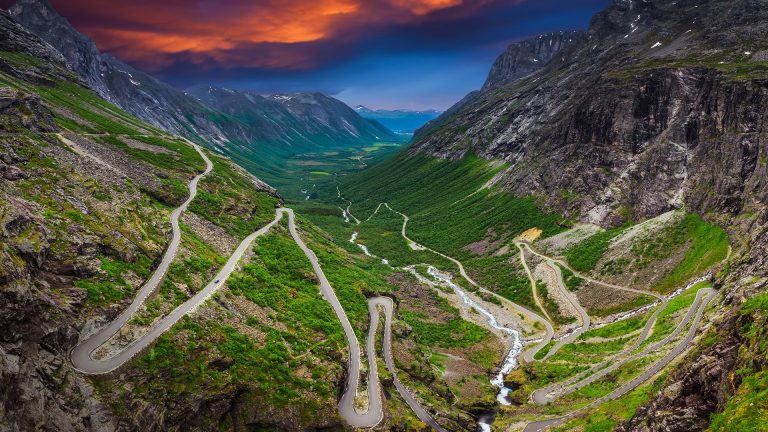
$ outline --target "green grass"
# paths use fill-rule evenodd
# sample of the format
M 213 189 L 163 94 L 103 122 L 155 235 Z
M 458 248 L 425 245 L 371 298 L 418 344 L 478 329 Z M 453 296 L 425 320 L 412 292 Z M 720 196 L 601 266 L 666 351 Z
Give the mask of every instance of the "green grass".
M 534 300 L 529 279 L 522 271 L 519 261 L 513 256 L 488 256 L 467 259 L 464 264 L 469 275 L 482 286 L 518 304 L 526 306 L 534 310 L 539 309 Z
M 242 271 L 234 274 L 229 278 L 227 285 L 234 294 L 243 296 L 254 303 L 264 308 L 270 308 L 280 312 L 281 316 L 286 322 L 298 324 L 312 331 L 325 334 L 328 339 L 338 343 L 344 339 L 341 328 L 329 304 L 320 297 L 311 266 L 305 255 L 292 239 L 285 234 L 271 233 L 256 240 L 254 262 L 244 265 Z M 285 226 L 288 222 L 282 221 L 280 226 Z
M 554 362 L 558 360 L 575 361 L 577 363 L 585 361 L 601 359 L 603 356 L 621 351 L 631 338 L 627 337 L 618 339 L 596 343 L 576 342 L 564 345 L 555 355 L 549 358 Z
M 154 152 L 128 146 L 125 142 L 125 138 L 114 136 L 103 136 L 98 138 L 103 142 L 116 147 L 125 153 L 137 159 L 148 163 L 160 169 L 167 170 L 178 170 L 186 173 L 190 175 L 204 171 L 205 163 L 195 149 L 184 141 L 174 141 L 158 137 L 151 137 L 139 136 L 131 138 L 145 143 L 156 146 L 160 149 L 172 150 L 173 154 L 162 152 Z
M 622 227 L 596 233 L 582 241 L 571 247 L 564 253 L 571 267 L 580 272 L 588 272 L 592 271 L 608 249 L 613 239 L 624 231 L 626 227 Z
M 765 367 L 768 356 L 768 311 L 768 293 L 760 293 L 748 299 L 740 308 L 741 320 L 741 327 L 740 331 L 744 338 L 744 342 L 739 348 L 739 357 L 735 372 L 730 376 L 731 394 L 722 412 L 712 414 L 711 423 L 708 430 L 712 432 L 727 432 L 734 431 L 757 432 L 765 431 L 768 423 L 768 407 L 765 402 L 768 398 L 768 371 Z
M 198 323 L 186 317 L 170 332 L 162 336 L 154 347 L 138 361 L 147 374 L 163 378 L 149 381 L 149 387 L 139 390 L 139 394 L 151 395 L 156 399 L 164 399 L 171 401 L 190 391 L 200 394 L 225 391 L 229 388 L 241 391 L 255 391 L 268 406 L 281 407 L 291 404 L 313 404 L 315 400 L 307 400 L 306 393 L 326 398 L 334 398 L 337 391 L 322 379 L 304 379 L 293 374 L 296 367 L 309 365 L 289 352 L 307 347 L 291 333 L 269 328 L 262 328 L 266 333 L 265 341 L 258 345 L 250 338 L 232 327 L 212 321 Z M 209 364 L 206 359 L 209 352 L 228 361 L 220 365 Z M 186 344 L 182 345 L 173 338 L 182 332 L 185 336 Z M 325 375 L 319 367 L 318 377 Z
M 263 192 L 257 191 L 247 177 L 236 171 L 228 160 L 219 157 L 209 156 L 213 162 L 214 170 L 201 180 L 196 197 L 189 206 L 189 211 L 194 213 L 222 228 L 229 233 L 240 239 L 245 237 L 274 218 L 275 212 L 279 199 Z
M 598 308 L 588 307 L 588 313 L 593 316 L 603 317 L 611 315 L 616 313 L 629 311 L 643 306 L 653 302 L 654 298 L 646 295 L 642 295 L 633 298 L 626 302 L 603 308 Z
M 561 271 L 565 285 L 571 291 L 576 291 L 584 284 L 585 280 L 577 276 L 568 268 L 559 264 L 557 264 Z
M 743 50 L 716 50 L 716 54 L 695 53 L 683 58 L 673 57 L 649 59 L 639 65 L 635 65 L 622 71 L 614 72 L 610 75 L 620 79 L 625 80 L 650 70 L 662 68 L 707 68 L 715 70 L 721 73 L 723 77 L 736 80 L 749 80 L 764 79 L 768 77 L 768 61 L 753 60 L 743 54 Z
M 691 242 L 690 248 L 686 252 L 682 261 L 673 269 L 671 273 L 659 282 L 653 289 L 663 292 L 669 292 L 683 285 L 689 280 L 702 274 L 712 267 L 725 259 L 727 255 L 729 244 L 728 237 L 724 230 L 718 226 L 704 222 L 697 214 L 687 214 L 683 221 L 682 226 Z
M 353 228 L 360 233 L 356 242 L 367 246 L 372 254 L 388 259 L 393 266 L 402 266 L 423 263 L 432 263 L 442 268 L 453 268 L 453 264 L 431 252 L 422 250 L 418 251 L 412 249 L 401 235 L 401 229 L 403 222 L 403 217 L 382 206 L 377 214 L 367 221 Z
M 680 311 L 687 310 L 692 305 L 699 289 L 711 287 L 710 283 L 702 282 L 670 300 L 666 307 L 659 314 L 652 333 L 648 338 L 646 343 L 650 343 L 661 340 L 666 336 L 672 333 L 682 319 L 682 316 L 677 316 Z
M 734 431 L 747 432 L 762 432 L 766 430 L 768 418 L 768 408 L 766 404 L 768 397 L 768 371 L 763 370 L 756 372 L 749 369 L 737 371 L 742 381 L 736 394 L 728 402 L 724 411 L 712 415 L 709 431 L 726 432 Z
M 662 375 L 661 377 L 648 384 L 643 385 L 621 397 L 604 403 L 595 408 L 590 410 L 585 414 L 567 422 L 565 425 L 555 428 L 555 431 L 562 432 L 576 430 L 582 430 L 585 432 L 607 432 L 615 430 L 616 427 L 632 418 L 636 413 L 638 408 L 644 404 L 658 392 L 665 380 L 666 376 Z
M 768 293 L 761 293 L 750 298 L 744 303 L 740 309 L 741 314 L 751 314 L 757 312 L 763 312 L 763 313 L 768 311 Z
M 476 351 L 469 354 L 468 359 L 473 362 L 489 370 L 498 365 L 498 353 L 491 349 L 487 348 Z
M 133 292 L 133 288 L 126 282 L 125 278 L 129 271 L 140 277 L 145 278 L 149 276 L 152 263 L 145 255 L 139 254 L 134 262 L 126 262 L 112 257 L 100 256 L 102 274 L 87 278 L 75 281 L 75 286 L 86 290 L 87 294 L 87 303 L 94 305 L 106 305 L 113 304 L 130 296 Z
M 138 135 L 150 127 L 139 121 L 100 98 L 92 91 L 71 83 L 59 82 L 54 87 L 36 86 L 35 91 L 46 100 L 54 105 L 64 107 L 82 119 L 93 125 L 93 129 L 102 132 L 113 134 Z
M 445 323 L 435 323 L 429 322 L 429 317 L 424 314 L 405 311 L 400 311 L 404 321 L 412 328 L 414 333 L 420 342 L 430 346 L 434 346 L 442 348 L 468 348 L 484 340 L 489 336 L 488 331 L 477 325 L 464 320 L 459 315 Z M 443 307 L 450 308 L 452 312 L 458 313 L 458 310 L 449 305 L 446 300 L 439 298 L 442 302 Z
M 340 302 L 359 336 L 363 338 L 363 330 L 367 327 L 368 317 L 367 301 L 365 295 L 374 296 L 391 292 L 396 288 L 386 281 L 393 271 L 378 260 L 365 259 L 357 255 L 347 254 L 330 240 L 325 233 L 310 224 L 304 218 L 298 218 L 302 238 L 317 256 L 329 281 L 333 287 Z
M 579 337 L 579 340 L 586 340 L 592 338 L 612 338 L 629 334 L 643 328 L 648 318 L 648 313 L 636 316 L 604 326 L 604 327 L 590 329 Z
M 170 311 L 188 299 L 189 295 L 181 289 L 182 284 L 190 293 L 196 293 L 209 283 L 220 266 L 225 263 L 225 258 L 217 253 L 212 247 L 204 242 L 185 224 L 181 223 L 182 236 L 181 247 L 182 252 L 174 260 L 170 266 L 166 277 L 161 284 L 158 294 L 147 303 L 145 310 L 138 313 L 134 318 L 134 322 L 140 325 L 148 325 L 156 318 Z
M 567 363 L 557 363 L 546 361 L 548 362 L 535 362 L 528 365 L 524 366 L 524 370 L 527 374 L 530 385 L 534 388 L 540 388 L 564 380 L 589 368 L 588 366 L 575 363 L 565 364 Z M 549 350 L 545 348 L 540 351 L 546 354 Z
M 444 161 L 423 156 L 407 156 L 403 152 L 396 157 L 362 172 L 345 178 L 341 184 L 342 193 L 355 203 L 352 210 L 357 214 L 370 214 L 380 202 L 388 201 L 394 209 L 408 214 L 411 218 L 408 231 L 409 237 L 434 249 L 460 259 L 469 258 L 472 254 L 463 248 L 468 244 L 490 236 L 493 240 L 504 233 L 516 235 L 532 227 L 540 227 L 546 236 L 562 231 L 561 216 L 540 211 L 534 198 L 520 198 L 504 192 L 494 193 L 488 189 L 478 190 L 504 166 L 494 166 L 479 157 L 471 157 L 458 161 Z M 496 235 L 489 234 L 492 228 Z
M 74 120 L 66 117 L 56 117 L 55 120 L 59 127 L 78 133 L 93 133 L 94 130 L 81 124 Z

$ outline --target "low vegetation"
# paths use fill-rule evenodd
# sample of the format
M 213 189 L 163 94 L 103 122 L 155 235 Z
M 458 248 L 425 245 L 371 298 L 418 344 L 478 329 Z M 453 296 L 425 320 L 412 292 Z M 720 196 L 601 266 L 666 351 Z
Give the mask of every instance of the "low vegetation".
M 768 293 L 760 293 L 747 300 L 740 309 L 742 328 L 745 337 L 743 345 L 739 349 L 740 354 L 736 370 L 732 377 L 733 388 L 732 393 L 722 412 L 712 415 L 709 431 L 724 432 L 735 431 L 756 432 L 764 430 L 768 417 L 768 411 L 764 402 L 768 396 L 768 373 L 764 368 L 768 361 L 768 347 L 765 342 L 768 338 Z
M 576 270 L 580 272 L 589 272 L 593 270 L 608 249 L 612 240 L 622 233 L 626 227 L 622 227 L 596 233 L 582 241 L 571 247 L 565 253 L 569 264 Z
M 541 299 L 542 299 L 543 305 L 546 310 L 552 318 L 555 324 L 560 325 L 566 325 L 574 322 L 578 319 L 574 317 L 563 313 L 558 304 L 549 292 L 547 284 L 540 280 L 536 282 L 537 286 L 537 290 Z
M 236 169 L 228 160 L 209 154 L 214 166 L 214 170 L 201 180 L 196 197 L 189 206 L 189 211 L 197 214 L 203 218 L 219 226 L 229 233 L 241 239 L 245 237 L 274 218 L 279 199 L 267 193 L 258 190 L 250 180 L 249 175 Z
M 389 202 L 394 209 L 406 213 L 411 219 L 409 226 L 409 236 L 419 242 L 458 259 L 471 258 L 471 253 L 464 249 L 466 245 L 485 238 L 491 228 L 500 236 L 505 233 L 516 235 L 530 228 L 536 227 L 542 229 L 545 237 L 563 230 L 561 216 L 541 211 L 533 198 L 519 198 L 506 193 L 484 189 L 483 185 L 502 169 L 504 165 L 493 165 L 481 158 L 471 157 L 458 161 L 445 161 L 419 156 L 407 156 L 403 153 L 366 171 L 344 179 L 341 187 L 346 197 L 354 202 L 354 208 L 365 214 L 372 212 L 380 202 Z
M 533 298 L 530 281 L 524 272 L 516 256 L 512 254 L 501 256 L 493 256 L 470 258 L 464 262 L 465 266 L 471 277 L 484 287 L 516 303 L 534 310 L 538 308 Z
M 676 230 L 686 233 L 679 235 L 680 239 L 685 236 L 689 239 L 690 245 L 680 263 L 663 279 L 653 288 L 659 291 L 666 292 L 671 291 L 693 278 L 697 277 L 725 259 L 728 253 L 729 243 L 728 237 L 724 230 L 718 226 L 704 222 L 697 214 L 687 214 Z
M 453 307 L 443 298 L 437 297 L 439 308 L 453 317 L 445 322 L 430 322 L 431 318 L 424 313 L 404 311 L 401 312 L 403 319 L 413 330 L 417 338 L 423 343 L 427 345 L 442 348 L 467 348 L 482 341 L 490 336 L 488 331 L 461 318 L 457 309 Z

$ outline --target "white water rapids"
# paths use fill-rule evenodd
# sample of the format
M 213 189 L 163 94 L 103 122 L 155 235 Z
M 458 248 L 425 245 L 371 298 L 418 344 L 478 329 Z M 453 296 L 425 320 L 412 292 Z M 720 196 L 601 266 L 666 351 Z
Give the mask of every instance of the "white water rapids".
M 507 399 L 509 394 L 512 390 L 504 385 L 504 377 L 515 369 L 519 364 L 517 359 L 524 348 L 518 331 L 501 325 L 493 314 L 474 300 L 470 296 L 463 288 L 453 282 L 450 274 L 443 272 L 432 266 L 428 266 L 427 271 L 437 282 L 427 279 L 416 271 L 415 266 L 409 266 L 401 269 L 408 271 L 423 283 L 432 286 L 439 284 L 449 287 L 459 296 L 466 305 L 475 310 L 486 318 L 488 325 L 495 329 L 510 335 L 512 339 L 512 347 L 505 357 L 498 373 L 494 375 L 490 381 L 493 386 L 498 387 L 497 401 L 503 405 L 511 405 Z M 491 432 L 491 424 L 495 419 L 495 414 L 490 416 L 486 415 L 480 417 L 478 425 L 481 432 Z M 366 256 L 379 258 L 370 252 L 366 245 L 357 242 L 359 233 L 355 230 L 348 241 L 358 246 Z M 350 223 L 349 205 L 346 209 L 340 207 L 345 222 Z M 380 258 L 384 264 L 389 265 L 388 259 Z M 341 196 L 341 192 L 337 189 L 339 198 L 348 201 Z M 381 203 L 374 213 L 378 213 Z
M 504 386 L 504 377 L 518 366 L 517 356 L 522 352 L 523 345 L 521 341 L 519 331 L 500 325 L 494 315 L 475 301 L 459 286 L 453 282 L 450 275 L 440 271 L 434 267 L 429 266 L 428 273 L 437 280 L 452 288 L 462 299 L 465 304 L 473 308 L 486 318 L 489 325 L 493 328 L 509 334 L 513 340 L 512 347 L 502 363 L 500 370 L 491 380 L 492 384 L 500 389 L 497 399 L 502 405 L 511 405 L 506 398 L 512 389 Z
M 490 312 L 474 300 L 459 286 L 453 282 L 450 274 L 444 273 L 432 266 L 428 266 L 428 274 L 436 279 L 440 283 L 449 287 L 461 297 L 464 303 L 477 311 L 482 315 L 486 317 L 488 324 L 493 328 L 509 334 L 513 340 L 512 347 L 502 363 L 500 370 L 491 380 L 492 384 L 500 389 L 497 399 L 502 405 L 511 405 L 506 399 L 511 389 L 504 386 L 504 377 L 518 366 L 517 357 L 522 351 L 523 346 L 521 341 L 519 332 L 499 324 L 495 316 Z M 367 256 L 374 257 L 365 245 L 355 242 L 358 236 L 358 232 L 353 232 L 349 242 L 357 245 Z M 415 275 L 420 281 L 431 285 L 433 283 L 419 274 L 414 267 L 410 266 L 404 269 Z M 381 260 L 388 265 L 386 258 Z
M 378 257 L 372 254 L 367 247 L 367 246 L 360 243 L 357 243 L 356 240 L 358 236 L 358 232 L 353 232 L 351 237 L 349 240 L 349 242 L 354 244 L 358 246 L 364 253 L 367 256 L 375 258 L 379 258 Z M 381 258 L 380 258 L 383 264 L 388 265 L 389 265 L 389 261 L 387 259 Z

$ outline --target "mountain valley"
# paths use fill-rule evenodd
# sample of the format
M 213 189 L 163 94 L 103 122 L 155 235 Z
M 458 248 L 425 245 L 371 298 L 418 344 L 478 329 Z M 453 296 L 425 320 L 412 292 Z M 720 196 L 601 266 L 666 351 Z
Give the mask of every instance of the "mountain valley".
M 592 19 L 587 30 L 550 32 L 513 43 L 495 60 L 483 86 L 443 112 L 354 108 L 320 92 L 261 93 L 206 84 L 179 90 L 99 50 L 43 0 L 20 0 L 6 12 L 0 10 L 0 277 L 0 431 L 355 431 L 765 431 L 768 378 L 768 313 L 765 103 L 768 98 L 768 7 L 763 0 L 615 0 Z

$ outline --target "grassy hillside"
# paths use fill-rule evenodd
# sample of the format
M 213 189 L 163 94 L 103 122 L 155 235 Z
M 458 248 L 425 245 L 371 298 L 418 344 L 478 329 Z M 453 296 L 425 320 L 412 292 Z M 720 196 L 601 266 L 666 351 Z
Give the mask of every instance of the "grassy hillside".
M 163 429 L 189 423 L 224 429 L 251 421 L 222 416 L 213 409 L 198 410 L 201 399 L 208 398 L 250 412 L 294 407 L 293 415 L 285 415 L 285 428 L 298 425 L 337 426 L 336 401 L 343 372 L 345 341 L 328 303 L 318 295 L 316 280 L 304 255 L 281 227 L 254 246 L 253 257 L 232 280 L 225 296 L 231 309 L 223 311 L 217 302 L 178 324 L 120 377 L 88 377 L 72 370 L 67 357 L 80 329 L 90 320 L 108 321 L 129 302 L 155 268 L 170 238 L 170 214 L 188 195 L 187 183 L 205 168 L 204 160 L 187 141 L 161 132 L 97 97 L 61 67 L 20 53 L 0 52 L 0 92 L 6 105 L 0 110 L 2 174 L 0 178 L 0 222 L 3 226 L 0 273 L 3 309 L 23 310 L 39 303 L 39 311 L 19 313 L 19 325 L 69 335 L 55 343 L 56 369 L 37 354 L 42 336 L 10 325 L 6 330 L 19 335 L 20 342 L 38 348 L 23 355 L 21 361 L 51 378 L 43 382 L 25 372 L 13 378 L 41 389 L 29 402 L 58 412 L 57 399 L 78 410 L 87 410 L 84 398 L 44 396 L 80 394 L 81 389 L 95 388 L 95 397 L 104 401 L 106 418 L 140 429 L 133 407 L 138 403 L 167 414 L 150 421 L 163 423 Z M 94 355 L 101 356 L 129 342 L 133 336 L 205 286 L 243 238 L 273 219 L 280 200 L 229 160 L 206 152 L 213 162 L 214 170 L 199 183 L 198 194 L 181 219 L 182 244 L 160 288 L 122 334 Z M 312 237 L 308 242 L 322 259 L 330 280 L 339 287 L 339 298 L 362 334 L 369 322 L 364 292 L 385 292 L 392 289 L 382 272 L 340 257 L 314 227 L 305 227 Z M 35 424 L 40 421 L 24 402 L 6 409 L 19 409 L 18 424 Z
M 480 158 L 472 157 L 458 161 L 444 161 L 417 155 L 410 157 L 402 153 L 396 157 L 363 172 L 343 179 L 340 185 L 344 196 L 354 203 L 350 210 L 360 217 L 367 217 L 380 202 L 387 202 L 395 209 L 408 215 L 411 219 L 409 226 L 409 236 L 419 242 L 460 259 L 469 257 L 473 254 L 464 248 L 468 245 L 484 239 L 492 242 L 505 236 L 513 237 L 532 227 L 537 227 L 543 230 L 544 237 L 563 230 L 561 216 L 541 210 L 533 198 L 521 198 L 493 189 L 483 187 L 504 165 L 490 163 Z

